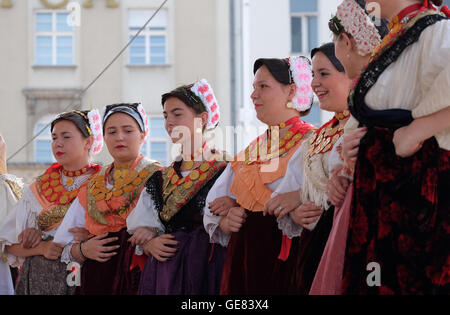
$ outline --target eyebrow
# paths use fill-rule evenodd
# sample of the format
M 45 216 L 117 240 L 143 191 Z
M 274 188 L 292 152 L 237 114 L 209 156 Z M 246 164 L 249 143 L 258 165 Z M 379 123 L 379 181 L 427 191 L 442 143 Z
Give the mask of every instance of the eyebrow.
M 125 125 L 121 126 L 117 126 L 119 127 L 113 126 L 106 128 L 106 130 L 114 130 L 118 128 L 135 128 L 135 126 L 131 125 Z
M 183 109 L 181 108 L 176 108 L 172 110 L 169 112 L 173 113 L 177 111 L 183 111 Z M 167 111 L 162 111 L 164 112 L 162 113 L 167 115 Z
M 62 136 L 66 135 L 70 135 L 73 134 L 69 131 L 65 131 L 61 133 Z M 51 135 L 53 136 L 57 136 L 57 133 L 53 132 L 52 133 Z

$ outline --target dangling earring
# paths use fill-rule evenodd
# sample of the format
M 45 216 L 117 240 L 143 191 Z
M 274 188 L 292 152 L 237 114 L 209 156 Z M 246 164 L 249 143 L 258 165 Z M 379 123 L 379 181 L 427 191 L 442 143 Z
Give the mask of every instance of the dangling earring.
M 292 109 L 294 107 L 292 102 L 290 100 L 286 105 L 287 108 Z

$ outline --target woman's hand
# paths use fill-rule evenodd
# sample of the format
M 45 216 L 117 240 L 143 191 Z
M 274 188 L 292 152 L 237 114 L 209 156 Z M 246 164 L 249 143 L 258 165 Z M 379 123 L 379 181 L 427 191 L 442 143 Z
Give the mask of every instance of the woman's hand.
M 355 163 L 357 159 L 361 139 L 365 136 L 367 132 L 367 127 L 362 127 L 364 128 L 359 128 L 355 130 L 355 131 L 344 136 L 342 143 L 342 151 L 345 162 L 350 161 L 351 163 Z
M 79 243 L 85 241 L 89 239 L 89 231 L 84 228 L 72 228 L 68 231 L 74 234 L 74 239 L 76 243 Z
M 313 203 L 304 203 L 293 211 L 290 214 L 293 221 L 304 228 L 308 228 L 309 224 L 313 223 L 318 221 L 320 217 L 323 213 L 323 209 L 322 208 L 317 206 Z
M 27 249 L 34 248 L 42 241 L 42 232 L 39 230 L 32 228 L 27 228 L 19 234 L 18 238 L 19 242 L 23 248 Z
M 348 179 L 338 175 L 338 172 L 333 172 L 332 176 L 328 182 L 327 185 L 327 195 L 329 200 L 335 207 L 339 207 L 343 204 L 346 194 L 346 192 L 350 184 L 350 182 Z
M 177 250 L 176 246 L 178 245 L 178 241 L 176 241 L 174 236 L 169 234 L 165 234 L 154 238 L 147 242 L 144 246 L 144 253 L 148 256 L 152 255 L 156 259 L 161 262 L 165 262 L 174 256 Z
M 397 156 L 404 158 L 409 157 L 413 155 L 421 149 L 423 145 L 423 141 L 418 136 L 416 130 L 410 130 L 409 125 L 398 129 L 394 132 L 393 143 L 394 144 Z
M 230 197 L 226 196 L 215 199 L 213 202 L 209 203 L 209 208 L 211 212 L 211 213 L 220 216 L 226 216 L 231 208 L 239 206 L 236 201 L 236 200 Z
M 146 227 L 139 227 L 135 232 L 132 237 L 128 240 L 131 244 L 132 246 L 143 245 L 152 239 L 157 235 L 157 232 L 153 229 Z
M 239 232 L 245 222 L 247 215 L 242 207 L 235 207 L 231 208 L 226 217 L 225 217 L 220 221 L 219 225 L 223 232 L 227 234 L 236 233 L 234 232 Z
M 121 246 L 119 245 L 105 246 L 110 243 L 118 240 L 118 237 L 114 237 L 106 238 L 109 234 L 107 233 L 100 235 L 96 236 L 81 244 L 80 247 L 85 258 L 95 260 L 99 262 L 105 262 L 111 259 L 118 252 L 112 252 L 117 249 Z
M 63 246 L 60 245 L 51 241 L 43 241 L 39 243 L 39 245 L 41 254 L 47 259 L 50 260 L 56 260 L 60 258 L 63 250 Z
M 300 197 L 301 191 L 297 190 L 289 193 L 280 194 L 271 199 L 265 204 L 264 209 L 264 215 L 268 214 L 269 215 L 273 215 L 278 218 L 282 218 L 289 213 L 297 208 L 301 203 L 301 199 Z

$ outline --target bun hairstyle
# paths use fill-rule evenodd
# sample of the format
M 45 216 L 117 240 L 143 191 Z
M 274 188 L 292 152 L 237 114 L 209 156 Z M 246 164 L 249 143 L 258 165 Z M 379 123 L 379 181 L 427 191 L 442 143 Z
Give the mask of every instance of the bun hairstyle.
M 57 116 L 51 123 L 51 132 L 53 131 L 54 127 L 58 122 L 63 121 L 69 121 L 75 124 L 75 125 L 85 139 L 90 137 L 92 134 L 89 126 L 90 126 L 89 118 L 88 117 L 89 111 L 73 111 L 69 112 L 63 113 Z
M 169 92 L 162 95 L 161 102 L 163 108 L 165 103 L 169 98 L 175 98 L 179 100 L 189 107 L 193 109 L 196 114 L 200 114 L 207 111 L 205 106 L 199 97 L 194 94 L 191 90 L 194 84 L 190 84 L 188 85 L 184 85 L 177 88 Z

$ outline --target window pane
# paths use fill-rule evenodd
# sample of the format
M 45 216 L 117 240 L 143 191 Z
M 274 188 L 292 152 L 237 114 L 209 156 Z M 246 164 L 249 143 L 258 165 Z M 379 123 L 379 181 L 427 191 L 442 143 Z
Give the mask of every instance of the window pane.
M 72 26 L 71 26 L 67 23 L 67 19 L 69 15 L 69 13 L 58 13 L 57 16 L 57 21 L 56 30 L 61 32 L 72 31 Z
M 290 4 L 291 12 L 295 13 L 306 12 L 317 12 L 317 0 L 290 0 Z
M 73 58 L 72 41 L 72 37 L 66 36 L 64 37 L 57 37 L 57 64 L 60 65 L 72 65 L 73 63 Z
M 38 123 L 35 129 L 35 134 L 36 134 L 42 130 L 46 125 L 47 124 L 39 123 Z M 46 136 L 50 136 L 51 134 L 50 130 L 50 126 L 46 126 L 48 127 L 40 134 L 40 137 Z
M 151 36 L 150 39 L 150 55 L 151 53 L 150 62 L 152 64 L 166 64 L 165 51 L 166 51 L 165 44 L 165 36 Z
M 310 51 L 314 48 L 318 46 L 318 18 L 314 16 L 315 17 L 308 17 L 308 42 L 309 46 L 307 50 L 308 51 Z
M 291 20 L 291 48 L 292 52 L 297 53 L 302 52 L 302 18 L 298 17 L 292 17 Z
M 148 142 L 146 142 L 142 145 L 141 150 L 141 154 L 144 156 L 148 157 L 147 146 L 148 148 Z
M 36 162 L 41 163 L 51 163 L 52 161 L 52 156 L 51 141 L 49 140 L 37 140 L 36 143 L 35 158 Z
M 38 36 L 36 37 L 35 58 L 35 63 L 38 65 L 51 65 L 52 63 L 52 38 L 49 36 Z
M 154 55 L 160 55 L 165 56 L 165 48 L 163 45 L 162 47 L 156 46 L 152 46 L 151 49 L 151 54 Z
M 145 56 L 145 46 L 136 46 L 132 45 L 130 48 L 130 54 L 133 56 Z
M 166 142 L 156 142 L 152 141 L 151 144 L 151 152 L 161 152 L 165 153 L 167 149 L 167 147 Z
M 165 45 L 165 36 L 151 36 L 150 39 L 150 45 Z
M 52 30 L 52 14 L 50 13 L 37 13 L 36 16 L 36 31 L 41 32 L 51 32 Z
M 73 65 L 73 58 L 71 57 L 58 56 L 57 59 L 57 65 Z
M 52 47 L 52 37 L 50 36 L 37 36 L 36 39 L 36 45 L 39 47 Z
M 146 64 L 145 57 L 146 56 L 142 57 L 138 57 L 130 56 L 130 64 L 135 65 L 144 65 Z
M 130 28 L 141 28 L 155 12 L 155 10 L 130 10 L 128 16 L 129 21 L 128 22 Z M 153 27 L 166 28 L 168 23 L 168 14 L 166 10 L 162 10 L 157 13 L 149 24 L 149 27 Z
M 164 57 L 153 57 L 153 55 L 150 59 L 150 64 L 157 65 L 165 65 L 166 63 L 166 58 Z
M 302 120 L 313 125 L 317 127 L 320 127 L 321 125 L 321 114 L 320 116 L 321 111 L 319 105 L 315 104 L 314 104 L 311 109 L 310 113 L 306 116 L 302 117 Z

